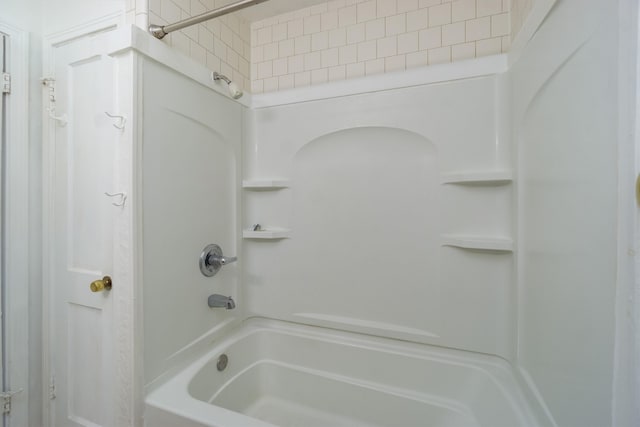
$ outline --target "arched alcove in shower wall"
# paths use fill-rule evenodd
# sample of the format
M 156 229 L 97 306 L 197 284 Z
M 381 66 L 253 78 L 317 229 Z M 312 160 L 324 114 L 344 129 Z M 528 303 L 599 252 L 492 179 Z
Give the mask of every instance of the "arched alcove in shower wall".
M 309 320 L 360 327 L 371 327 L 418 339 L 428 337 L 436 338 L 440 316 L 439 253 L 438 227 L 440 214 L 437 153 L 433 144 L 421 135 L 399 129 L 372 127 L 360 127 L 332 133 L 313 140 L 297 152 L 293 160 L 292 189 L 293 207 L 291 250 L 293 258 L 286 282 L 300 289 L 292 315 L 301 321 Z
M 245 233 L 243 248 L 243 287 L 248 314 L 447 346 L 511 357 L 515 350 L 513 311 L 512 198 L 508 134 L 495 114 L 502 108 L 501 77 L 493 76 L 271 107 L 247 111 L 244 159 L 243 229 L 257 223 L 276 233 Z

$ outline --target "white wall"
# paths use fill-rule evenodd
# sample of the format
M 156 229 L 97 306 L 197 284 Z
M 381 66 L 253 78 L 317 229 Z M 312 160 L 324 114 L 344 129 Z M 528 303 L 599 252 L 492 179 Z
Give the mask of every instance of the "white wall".
M 617 3 L 601 0 L 565 0 L 557 3 L 512 69 L 513 83 L 514 139 L 519 150 L 519 293 L 519 364 L 541 393 L 558 425 L 564 426 L 611 425 L 617 250 L 617 156 L 616 152 L 618 103 L 617 98 Z
M 500 76 L 491 76 L 250 110 L 246 121 L 248 129 L 243 169 L 245 179 L 264 180 L 279 178 L 290 179 L 289 188 L 266 191 L 244 190 L 243 229 L 258 222 L 265 228 L 291 228 L 289 240 L 244 239 L 244 281 L 246 303 L 251 314 L 325 326 L 512 357 L 515 353 L 513 257 L 509 250 L 495 251 L 447 246 L 446 235 L 479 237 L 481 249 L 490 239 L 512 239 L 510 183 L 445 184 L 447 173 L 506 171 L 510 168 L 509 142 L 496 115 L 504 106 L 499 95 L 503 82 Z
M 141 123 L 143 127 L 142 158 L 138 166 L 141 174 L 143 253 L 142 278 L 144 318 L 144 379 L 146 384 L 190 357 L 194 350 L 209 345 L 213 331 L 243 316 L 245 303 L 238 291 L 238 270 L 243 260 L 225 267 L 213 277 L 204 277 L 199 270 L 199 256 L 207 244 L 219 244 L 226 255 L 235 256 L 238 250 L 238 230 L 241 141 L 241 104 L 151 60 L 143 60 L 142 80 L 137 85 L 144 87 Z M 207 297 L 214 293 L 231 296 L 237 301 L 237 309 L 208 308 Z

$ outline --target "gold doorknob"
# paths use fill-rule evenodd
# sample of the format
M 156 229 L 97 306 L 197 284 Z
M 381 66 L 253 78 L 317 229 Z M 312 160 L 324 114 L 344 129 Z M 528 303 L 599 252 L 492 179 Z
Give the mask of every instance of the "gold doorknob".
M 112 286 L 112 281 L 110 277 L 108 276 L 104 276 L 103 279 L 94 281 L 90 284 L 90 288 L 92 292 L 100 292 L 104 290 L 111 290 Z

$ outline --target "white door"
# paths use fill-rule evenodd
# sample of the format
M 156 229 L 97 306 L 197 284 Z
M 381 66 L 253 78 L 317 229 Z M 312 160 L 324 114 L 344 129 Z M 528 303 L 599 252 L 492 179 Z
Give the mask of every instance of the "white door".
M 52 128 L 53 141 L 50 183 L 50 249 L 54 252 L 50 258 L 49 313 L 49 343 L 52 383 L 49 419 L 54 426 L 109 426 L 114 424 L 114 373 L 113 306 L 119 283 L 113 283 L 113 289 L 93 293 L 89 285 L 94 281 L 113 274 L 113 220 L 121 197 L 109 197 L 104 193 L 114 193 L 114 161 L 119 132 L 105 112 L 113 112 L 114 101 L 113 88 L 114 68 L 112 58 L 95 53 L 96 46 L 87 38 L 53 48 L 55 101 L 49 103 L 49 123 Z

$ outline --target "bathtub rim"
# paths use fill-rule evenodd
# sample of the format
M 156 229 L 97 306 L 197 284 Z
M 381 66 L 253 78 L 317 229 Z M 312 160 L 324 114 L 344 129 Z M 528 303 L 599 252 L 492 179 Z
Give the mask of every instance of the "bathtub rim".
M 220 425 L 231 427 L 246 427 L 248 416 L 207 402 L 192 396 L 189 391 L 189 384 L 203 368 L 227 348 L 239 341 L 261 332 L 278 333 L 306 339 L 310 338 L 334 344 L 354 346 L 365 349 L 424 359 L 433 362 L 459 366 L 478 372 L 492 382 L 498 389 L 516 417 L 524 421 L 524 425 L 542 425 L 535 409 L 537 402 L 531 402 L 526 398 L 527 393 L 522 388 L 527 386 L 520 379 L 517 370 L 507 361 L 498 356 L 448 348 L 310 325 L 256 316 L 234 322 L 216 331 L 210 338 L 210 347 L 191 361 L 164 374 L 145 387 L 145 414 L 148 407 L 176 414 L 189 420 L 209 426 Z M 272 427 L 274 425 L 251 417 L 255 427 Z M 216 424 L 212 424 L 211 418 L 215 418 Z

